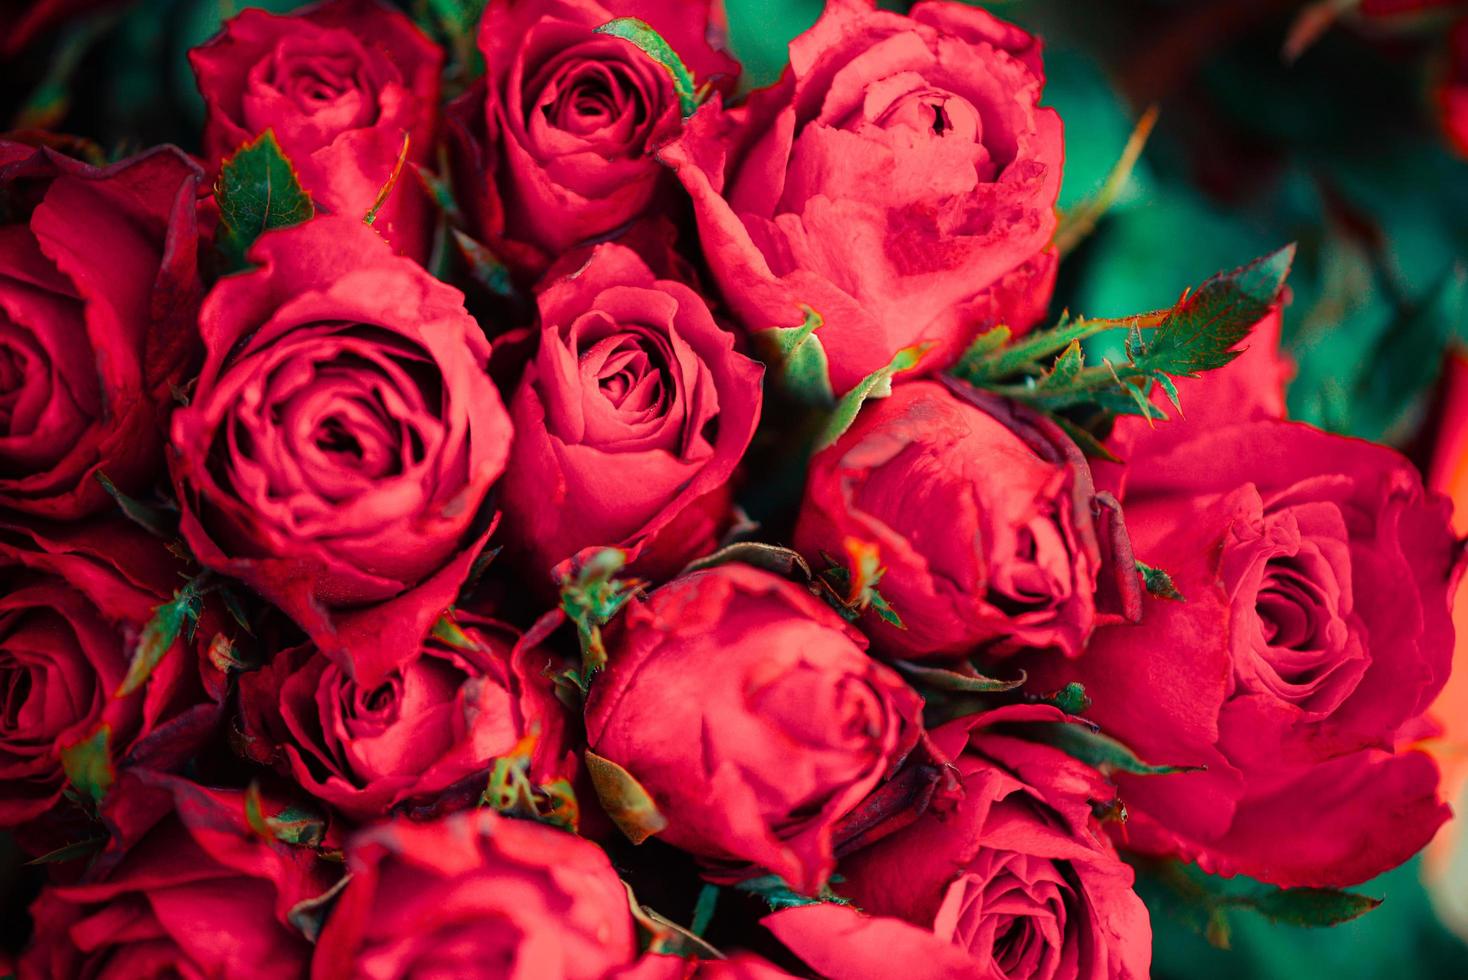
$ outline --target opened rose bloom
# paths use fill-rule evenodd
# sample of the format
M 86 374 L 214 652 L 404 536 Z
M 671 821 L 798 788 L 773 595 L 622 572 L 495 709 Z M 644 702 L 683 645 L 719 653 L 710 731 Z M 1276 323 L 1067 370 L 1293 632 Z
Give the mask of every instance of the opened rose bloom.
M 478 801 L 494 758 L 513 755 L 524 741 L 532 744 L 531 778 L 540 785 L 569 774 L 561 708 L 543 671 L 547 658 L 521 645 L 511 627 L 459 612 L 452 642 L 435 636 L 426 641 L 420 654 L 395 668 L 374 688 L 357 684 L 329 659 L 307 645 L 279 652 L 264 669 L 240 678 L 241 711 L 250 755 L 275 764 L 300 786 L 350 818 L 366 821 L 394 808 L 466 806 Z
M 37 927 L 32 944 L 18 964 L 23 980 L 81 976 L 225 976 L 247 978 L 305 977 L 319 920 L 311 911 L 340 878 L 341 866 L 320 858 L 314 849 L 263 838 L 248 824 L 243 793 L 202 787 L 178 777 L 140 770 L 124 774 L 102 814 L 116 833 L 116 843 L 100 856 L 81 883 L 45 889 L 31 910 Z M 281 812 L 286 803 L 264 796 L 259 802 L 265 817 Z
M 817 569 L 848 563 L 852 544 L 874 547 L 883 570 L 876 589 L 902 622 L 896 626 L 869 609 L 862 621 L 878 651 L 901 658 L 961 657 L 977 653 L 1004 655 L 1024 649 L 1052 649 L 1068 657 L 1079 656 L 1095 624 L 1137 616 L 1140 586 L 1114 499 L 1095 491 L 1089 466 L 1071 440 L 1046 418 L 955 383 L 918 381 L 897 386 L 892 396 L 869 404 L 849 431 L 813 459 L 795 537 L 797 547 Z
M 432 161 L 442 53 L 406 16 L 380 0 L 327 0 L 286 16 L 248 8 L 230 19 L 217 37 L 189 54 L 208 113 L 205 129 L 205 154 L 213 171 L 244 144 L 271 130 L 320 209 L 361 220 L 390 181 L 407 139 L 409 159 L 422 164 Z M 400 252 L 419 258 L 427 256 L 431 223 L 428 198 L 410 171 L 396 182 L 373 223 Z
M 765 870 L 779 875 L 804 894 L 816 891 L 832 872 L 838 826 L 907 759 L 921 736 L 920 699 L 895 673 L 865 656 L 865 641 L 828 606 L 791 582 L 749 566 L 730 564 L 680 577 L 629 608 L 609 649 L 609 668 L 593 682 L 586 713 L 589 751 L 621 767 L 646 789 L 668 823 L 659 838 L 711 861 L 711 874 L 740 878 Z
M 351 878 L 339 898 L 317 946 L 311 974 L 318 980 L 346 976 L 389 978 L 430 975 L 580 978 L 595 980 L 634 963 L 638 954 L 627 891 L 604 852 L 589 841 L 545 825 L 500 817 L 490 810 L 480 810 L 421 824 L 398 820 L 367 829 L 348 842 L 347 865 Z
M 1254 877 L 1285 886 L 1340 886 L 1358 883 L 1402 862 L 1426 843 L 1448 814 L 1438 797 L 1438 771 L 1429 756 L 1406 745 L 1447 676 L 1454 642 L 1448 604 L 1459 573 L 1459 548 L 1448 526 L 1448 502 L 1423 490 L 1420 475 L 1395 451 L 1278 419 L 1241 397 L 1210 405 L 1206 381 L 1182 393 L 1197 415 L 1123 441 L 1128 460 L 1124 505 L 1137 557 L 1168 572 L 1184 601 L 1148 598 L 1141 625 L 1099 629 L 1081 660 L 1063 664 L 1042 658 L 1023 663 L 1040 686 L 1080 681 L 1094 704 L 1086 715 L 1149 761 L 1207 770 L 1154 777 L 1116 776 L 1131 816 L 1120 838 L 1131 848 L 1195 860 L 1206 870 Z M 1171 427 L 1192 427 L 1184 440 Z
M 1038 107 L 1043 78 L 1038 41 L 986 12 L 955 2 L 922 2 L 907 16 L 876 10 L 861 0 L 836 0 L 813 28 L 790 42 L 790 68 L 780 82 L 725 114 L 715 99 L 692 116 L 682 139 L 661 152 L 693 198 L 704 252 L 726 303 L 748 330 L 798 326 L 808 306 L 825 318 L 816 336 L 825 350 L 835 391 L 843 393 L 910 345 L 930 343 L 924 369 L 935 370 L 949 363 L 978 331 L 1001 322 L 1019 330 L 1043 316 L 1054 276 L 1055 257 L 1049 250 L 1063 158 L 1060 119 L 1051 109 Z
M 0 505 L 50 519 L 75 519 L 113 505 L 98 478 L 103 475 L 128 493 L 152 487 L 162 455 L 165 413 L 172 404 L 171 385 L 180 382 L 197 345 L 191 328 L 202 290 L 198 278 L 195 200 L 202 174 L 182 152 L 163 147 L 105 168 L 92 167 L 54 151 L 0 140 L 0 292 Z
M 183 508 L 183 535 L 202 564 L 239 578 L 294 617 L 321 651 L 336 657 L 357 680 L 374 688 L 396 663 L 414 654 L 439 614 L 451 604 L 489 532 L 484 498 L 503 468 L 510 442 L 510 421 L 485 371 L 490 347 L 462 305 L 462 296 L 392 250 L 359 219 L 324 218 L 262 236 L 249 255 L 259 268 L 221 280 L 203 306 L 199 326 L 209 353 L 190 404 L 173 415 L 173 470 Z
M 500 491 L 507 539 L 520 552 L 536 579 L 547 579 L 552 566 L 590 546 L 618 546 L 629 552 L 639 573 L 671 577 L 690 558 L 713 549 L 730 520 L 734 471 L 753 435 L 760 414 L 762 365 L 734 351 L 734 334 L 717 326 L 700 296 L 682 283 L 657 279 L 635 252 L 619 245 L 601 245 L 577 270 L 548 284 L 540 296 L 540 344 L 510 404 L 517 437 Z
M 901 920 L 931 932 L 929 938 L 871 920 L 849 923 L 852 935 L 832 934 L 797 915 L 773 916 L 765 922 L 799 956 L 826 976 L 866 976 L 862 964 L 890 955 L 894 938 L 914 957 L 950 967 L 946 975 L 1052 978 L 1139 978 L 1147 976 L 1151 950 L 1147 910 L 1131 888 L 1132 870 L 1117 857 L 1092 809 L 1112 799 L 1115 791 L 1093 768 L 1031 737 L 1033 732 L 1069 723 L 1058 709 L 1042 706 L 1012 706 L 949 723 L 933 732 L 934 741 L 956 762 L 964 792 L 955 812 L 929 815 L 843 860 L 839 890 L 868 915 Z M 932 949 L 934 937 L 962 953 Z
M 140 635 L 159 604 L 168 600 L 179 586 L 181 565 L 161 543 L 120 517 L 114 521 L 38 528 L 0 522 L 0 738 L 0 826 L 12 827 L 36 820 L 27 830 L 38 846 L 59 846 L 52 829 L 65 836 L 57 811 L 72 809 L 64 800 L 68 781 L 62 755 L 99 739 L 107 766 L 169 768 L 184 764 L 211 734 L 219 718 L 223 677 L 201 669 L 202 652 L 216 624 L 207 617 L 192 642 L 181 636 L 170 645 L 143 684 L 124 686 Z
M 479 46 L 485 58 L 486 79 L 449 107 L 449 124 L 459 152 L 461 196 L 479 234 L 512 268 L 535 275 L 575 244 L 601 240 L 649 212 L 674 184 L 652 152 L 681 132 L 683 113 L 669 70 L 629 40 L 596 31 L 616 18 L 635 17 L 649 24 L 666 39 L 699 81 L 729 89 L 737 78 L 738 64 L 708 43 L 710 20 L 720 5 L 703 0 L 554 0 L 496 0 L 488 5 L 479 30 Z

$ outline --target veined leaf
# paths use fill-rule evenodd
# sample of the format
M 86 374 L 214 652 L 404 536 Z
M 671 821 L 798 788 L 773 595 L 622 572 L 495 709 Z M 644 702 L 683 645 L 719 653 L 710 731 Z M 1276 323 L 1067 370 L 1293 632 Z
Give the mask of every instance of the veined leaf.
M 309 194 L 304 190 L 294 169 L 284 154 L 272 130 L 268 130 L 257 139 L 244 145 L 223 162 L 215 187 L 215 198 L 220 210 L 221 226 L 219 241 L 227 259 L 236 267 L 243 267 L 247 250 L 266 231 L 298 224 L 313 218 L 315 210 Z

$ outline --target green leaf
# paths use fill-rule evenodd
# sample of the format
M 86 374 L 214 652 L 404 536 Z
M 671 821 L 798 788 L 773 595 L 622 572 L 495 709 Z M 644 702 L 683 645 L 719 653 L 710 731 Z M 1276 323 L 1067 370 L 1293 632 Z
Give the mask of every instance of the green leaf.
M 286 916 L 287 922 L 297 929 L 309 942 L 316 943 L 331 908 L 343 890 L 351 880 L 352 875 L 347 872 L 330 889 L 318 896 L 300 901 L 289 909 Z
M 1084 366 L 1084 354 L 1079 340 L 1073 338 L 1057 359 L 1051 371 L 1039 380 L 1038 387 L 1043 388 L 1065 387 L 1073 383 Z
M 749 541 L 728 545 L 709 555 L 689 563 L 679 574 L 683 575 L 731 563 L 740 563 L 772 572 L 783 577 L 809 582 L 813 576 L 809 567 L 800 554 L 788 548 L 759 542 Z
M 1014 690 L 1023 685 L 1028 677 L 1022 669 L 1016 679 L 1006 680 L 988 677 L 977 672 L 963 673 L 943 668 L 922 665 L 906 661 L 898 660 L 892 663 L 899 671 L 913 680 L 918 686 L 945 692 L 976 693 L 996 693 Z
M 310 195 L 304 190 L 294 169 L 282 151 L 272 129 L 267 131 L 254 141 L 245 144 L 223 162 L 215 187 L 215 196 L 220 212 L 221 226 L 218 243 L 234 268 L 244 267 L 248 248 L 266 231 L 298 224 L 313 218 L 315 211 Z
M 1153 597 L 1182 602 L 1186 601 L 1183 595 L 1178 591 L 1170 574 L 1161 569 L 1150 566 L 1136 559 L 1135 564 L 1138 572 L 1142 575 L 1145 587 Z
M 718 897 L 721 889 L 717 884 L 705 883 L 701 889 L 695 905 L 693 916 L 690 926 L 690 930 L 693 934 L 701 937 L 706 932 L 716 910 Z
M 432 636 L 449 646 L 458 649 L 468 651 L 477 651 L 480 647 L 462 629 L 452 617 L 449 612 L 445 612 L 435 623 L 431 631 Z
M 157 665 L 179 637 L 185 627 L 197 621 L 200 605 L 201 586 L 209 576 L 207 572 L 189 581 L 182 589 L 176 591 L 172 600 L 154 608 L 152 617 L 145 626 L 140 636 L 126 675 L 113 697 L 127 697 L 142 687 Z
M 1063 416 L 1053 416 L 1056 422 L 1087 457 L 1114 463 L 1120 463 L 1123 461 L 1109 450 L 1097 437 L 1084 427 Z
M 584 754 L 588 775 L 607 814 L 633 844 L 639 844 L 668 827 L 668 821 L 659 811 L 651 796 L 632 774 L 618 764 L 587 749 Z
M 887 365 L 864 378 L 838 401 L 831 415 L 815 443 L 814 450 L 820 451 L 834 444 L 854 422 L 862 406 L 868 398 L 882 398 L 890 396 L 892 389 L 892 379 L 896 374 L 912 370 L 917 366 L 931 345 L 923 344 L 900 349 Z
M 1205 770 L 1204 766 L 1151 765 L 1141 760 L 1121 742 L 1079 724 L 1067 722 L 1042 722 L 1023 725 L 1024 732 L 1045 743 L 1053 746 L 1107 774 L 1118 771 L 1141 775 L 1165 775 Z
M 317 813 L 289 804 L 273 816 L 264 814 L 262 798 L 258 782 L 253 782 L 245 789 L 243 803 L 247 825 L 259 836 L 267 840 L 275 840 L 295 846 L 308 847 L 319 847 L 325 836 L 325 822 Z
M 1147 343 L 1145 351 L 1136 360 L 1137 367 L 1146 371 L 1186 376 L 1221 367 L 1239 355 L 1233 348 L 1242 341 L 1278 298 L 1295 256 L 1295 246 L 1291 244 L 1238 269 L 1215 276 L 1185 297 L 1172 309 Z
M 89 736 L 59 751 L 63 769 L 69 781 L 77 790 L 96 803 L 102 802 L 115 780 L 115 768 L 111 757 L 110 746 L 111 728 L 104 722 Z
M 567 564 L 571 570 L 561 572 L 560 609 L 576 627 L 582 654 L 582 668 L 578 682 L 584 693 L 595 674 L 605 667 L 607 656 L 599 628 L 605 625 L 646 585 L 642 580 L 617 578 L 627 560 L 627 552 L 617 548 L 603 548 Z
M 177 535 L 177 520 L 160 510 L 143 503 L 121 492 L 103 472 L 99 471 L 95 475 L 98 482 L 117 504 L 124 515 L 138 525 L 161 539 L 170 540 Z
M 1012 338 L 1012 330 L 1007 326 L 1001 324 L 983 332 L 974 339 L 961 357 L 959 361 L 979 361 L 1004 348 L 1009 344 Z
M 676 52 L 658 32 L 645 21 L 632 17 L 620 17 L 596 28 L 596 32 L 627 40 L 664 67 L 670 72 L 683 116 L 688 117 L 697 109 L 700 101 L 693 77 Z
M 655 955 L 680 957 L 691 960 L 711 961 L 725 959 L 724 955 L 694 931 L 683 927 L 663 916 L 650 907 L 640 904 L 631 886 L 624 880 L 630 912 L 637 925 L 645 934 L 645 941 L 641 943 L 647 953 Z
M 771 368 L 780 387 L 804 403 L 828 409 L 836 402 L 830 379 L 829 365 L 824 349 L 816 333 L 824 324 L 822 316 L 810 306 L 802 306 L 804 318 L 800 327 L 773 327 L 757 331 L 754 335 L 757 350 L 761 357 Z

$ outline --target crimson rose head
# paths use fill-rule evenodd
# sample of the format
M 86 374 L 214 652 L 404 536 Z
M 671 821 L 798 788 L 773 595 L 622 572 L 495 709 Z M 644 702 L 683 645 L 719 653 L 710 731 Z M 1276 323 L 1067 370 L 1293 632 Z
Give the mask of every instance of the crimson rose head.
M 456 292 L 392 250 L 360 219 L 326 217 L 264 235 L 249 252 L 256 269 L 222 279 L 206 299 L 199 322 L 208 355 L 191 402 L 173 415 L 173 471 L 183 512 L 182 533 L 201 564 L 240 578 L 295 619 L 321 650 L 339 658 L 357 680 L 374 688 L 397 661 L 412 655 L 444 608 L 451 604 L 487 534 L 481 504 L 506 463 L 511 434 L 509 419 L 485 370 L 490 348 Z
M 589 547 L 614 546 L 628 550 L 639 573 L 670 577 L 691 558 L 711 550 L 730 521 L 732 477 L 760 418 L 762 366 L 734 351 L 734 335 L 717 326 L 700 296 L 681 283 L 657 279 L 642 260 L 623 245 L 599 245 L 581 268 L 548 284 L 540 295 L 540 345 L 510 405 L 516 438 L 500 492 L 507 540 L 525 557 L 536 579 L 545 579 L 553 565 Z
M 605 854 L 594 843 L 543 824 L 500 817 L 491 810 L 478 810 L 423 824 L 397 820 L 365 830 L 348 843 L 347 864 L 351 877 L 331 913 L 317 946 L 311 974 L 320 980 L 354 975 L 379 980 L 416 976 L 498 976 L 597 980 L 636 960 L 637 948 L 627 891 Z
M 223 679 L 200 675 L 201 649 L 213 637 L 208 620 L 194 634 L 194 642 L 181 635 L 162 655 L 143 688 L 120 695 L 142 632 L 159 604 L 168 601 L 181 583 L 180 565 L 160 541 L 120 518 L 73 525 L 0 524 L 0 706 L 0 826 L 12 827 L 29 822 L 38 841 L 47 841 L 67 784 L 62 754 L 100 736 L 107 769 L 140 765 L 163 769 L 184 764 L 208 737 L 218 721 Z
M 739 65 L 706 40 L 718 0 L 492 0 L 481 22 L 478 41 L 486 63 L 486 79 L 449 108 L 449 126 L 459 152 L 461 194 L 481 236 L 515 269 L 535 274 L 576 244 L 604 239 L 648 212 L 672 182 L 652 152 L 682 131 L 682 111 L 670 70 L 630 41 L 595 30 L 617 18 L 634 17 L 651 25 L 671 45 L 697 80 L 732 89 Z
M 195 207 L 201 172 L 183 153 L 166 146 L 105 168 L 92 167 L 52 151 L 0 140 L 0 505 L 44 518 L 72 520 L 113 506 L 97 477 L 103 474 L 124 491 L 136 493 L 151 486 L 162 457 L 164 413 L 172 406 L 171 386 L 180 381 L 197 349 L 193 323 L 202 291 L 197 274 L 198 245 Z
M 361 220 L 388 183 L 407 137 L 410 161 L 432 162 L 442 53 L 403 13 L 378 0 L 328 0 L 286 16 L 248 8 L 229 20 L 220 34 L 188 55 L 207 109 L 204 139 L 206 156 L 213 171 L 242 145 L 271 129 L 313 200 L 322 210 Z M 426 193 L 410 172 L 404 172 L 373 222 L 399 252 L 421 259 L 427 256 L 432 225 Z
M 735 879 L 753 866 L 779 875 L 802 893 L 815 893 L 831 874 L 838 825 L 901 765 L 921 737 L 921 700 L 893 671 L 865 656 L 865 640 L 829 607 L 796 584 L 748 566 L 729 564 L 680 577 L 627 609 L 608 648 L 609 667 L 594 680 L 585 710 L 589 751 L 627 770 L 646 790 L 667 822 L 659 838 L 702 857 Z
M 842 860 L 839 891 L 869 915 L 893 917 L 917 925 L 962 951 L 971 961 L 970 975 L 1103 980 L 1147 977 L 1152 943 L 1147 910 L 1132 888 L 1133 871 L 1119 859 L 1093 814 L 1092 803 L 1109 801 L 1115 792 L 1096 771 L 1055 748 L 1023 737 L 1028 726 L 1066 724 L 1063 713 L 1048 707 L 1010 706 L 952 722 L 931 733 L 936 744 L 956 765 L 965 793 L 955 809 L 939 817 L 931 814 Z M 798 954 L 821 939 L 789 926 L 787 940 Z
M 1194 859 L 1207 871 L 1245 874 L 1284 886 L 1342 886 L 1358 883 L 1402 862 L 1427 843 L 1448 812 L 1437 799 L 1437 768 L 1424 752 L 1399 750 L 1447 678 L 1454 643 L 1448 603 L 1458 575 L 1460 547 L 1449 530 L 1446 499 L 1425 492 L 1415 468 L 1393 450 L 1257 415 L 1252 422 L 1168 423 L 1191 428 L 1187 438 L 1139 438 L 1128 449 L 1124 505 L 1139 560 L 1167 570 L 1186 601 L 1147 600 L 1141 626 L 1099 629 L 1081 660 L 1063 664 L 1041 657 L 1023 664 L 1040 687 L 1079 680 L 1094 703 L 1087 716 L 1152 762 L 1207 767 L 1205 771 L 1145 778 L 1117 775 L 1131 818 L 1122 837 L 1132 848 Z
M 1050 249 L 1063 154 L 1060 119 L 1052 109 L 1038 107 L 1043 81 L 1039 44 L 1022 30 L 958 2 L 918 2 L 907 16 L 876 9 L 864 0 L 833 0 L 815 26 L 790 43 L 790 67 L 781 81 L 725 114 L 715 100 L 692 116 L 680 140 L 661 151 L 693 199 L 704 253 L 725 301 L 747 330 L 800 325 L 803 305 L 817 310 L 826 324 L 815 336 L 824 349 L 838 395 L 886 364 L 902 349 L 927 341 L 933 345 L 923 365 L 933 371 L 952 361 L 978 330 L 1001 322 L 1020 330 L 1044 315 L 1056 264 Z
M 1080 655 L 1095 623 L 1136 616 L 1140 587 L 1114 501 L 1094 489 L 1090 469 L 1076 446 L 1049 419 L 963 386 L 922 380 L 896 386 L 891 397 L 867 403 L 851 428 L 835 444 L 813 457 L 795 537 L 797 547 L 817 569 L 846 558 L 848 541 L 875 547 L 884 571 L 876 588 L 902 621 L 901 629 L 869 610 L 863 623 L 879 652 L 902 658 L 959 657 L 978 652 L 999 656 L 1033 648 L 1053 649 L 1070 658 Z
M 510 627 L 460 611 L 452 641 L 435 635 L 426 640 L 421 653 L 394 668 L 375 688 L 356 683 L 334 662 L 307 645 L 279 652 L 264 669 L 240 677 L 241 712 L 251 755 L 282 770 L 302 788 L 354 820 L 371 820 L 398 806 L 463 806 L 476 802 L 495 758 L 512 755 L 523 740 L 533 739 L 531 779 L 540 785 L 569 774 L 562 709 L 544 672 L 545 658 L 523 645 Z
M 247 824 L 243 793 L 202 787 L 179 778 L 137 769 L 124 775 L 102 815 L 118 834 L 117 849 L 107 851 L 79 884 L 46 888 L 31 909 L 36 932 L 18 967 L 21 980 L 50 980 L 57 977 L 223 976 L 265 980 L 306 976 L 312 948 L 308 935 L 311 906 L 335 885 L 341 868 L 317 857 L 315 849 L 266 840 Z M 261 801 L 266 814 L 275 815 L 282 807 L 267 798 Z

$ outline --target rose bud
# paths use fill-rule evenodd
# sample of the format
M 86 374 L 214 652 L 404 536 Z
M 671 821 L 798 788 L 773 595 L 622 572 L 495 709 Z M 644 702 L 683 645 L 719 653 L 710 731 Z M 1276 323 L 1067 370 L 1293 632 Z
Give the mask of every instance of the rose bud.
M 648 22 L 667 41 L 697 80 L 731 88 L 740 69 L 731 57 L 709 45 L 711 12 L 720 8 L 710 0 L 556 0 L 550 2 L 492 0 L 480 23 L 479 46 L 486 64 L 486 78 L 447 109 L 447 126 L 458 156 L 457 181 L 475 232 L 513 269 L 534 276 L 574 245 L 603 239 L 652 210 L 660 192 L 674 185 L 652 151 L 681 132 L 683 114 L 670 70 L 630 41 L 595 31 L 614 19 L 629 16 Z
M 351 878 L 334 907 L 317 946 L 311 974 L 318 979 L 355 976 L 383 979 L 417 976 L 479 976 L 492 964 L 496 974 L 540 978 L 601 978 L 633 963 L 638 953 L 627 891 L 603 851 L 587 840 L 536 822 L 501 818 L 490 810 L 477 810 L 422 824 L 399 820 L 365 830 L 348 843 L 347 864 Z
M 439 794 L 459 789 L 457 804 L 473 804 L 483 789 L 494 758 L 514 755 L 523 739 L 532 741 L 531 781 L 542 785 L 568 773 L 562 711 L 544 671 L 545 658 L 518 644 L 514 630 L 495 622 L 459 611 L 455 631 L 427 639 L 420 654 L 395 668 L 373 689 L 357 684 L 332 661 L 305 645 L 281 652 L 264 669 L 240 677 L 241 712 L 251 756 L 276 765 L 306 791 L 355 820 L 372 819 L 401 804 L 434 805 Z
M 181 635 L 163 652 L 143 686 L 125 690 L 129 667 L 155 607 L 169 601 L 181 585 L 180 564 L 159 540 L 120 518 L 114 521 L 52 526 L 0 524 L 0 714 L 0 828 L 31 822 L 41 844 L 51 841 L 47 826 L 66 805 L 62 800 L 68 784 L 62 755 L 100 738 L 101 769 L 132 766 L 171 768 L 187 762 L 212 732 L 220 713 L 222 677 L 200 673 L 201 656 L 214 635 L 214 621 L 206 614 L 191 639 Z
M 357 681 L 375 688 L 395 663 L 411 655 L 460 587 L 487 534 L 480 504 L 505 465 L 511 434 L 508 417 L 486 372 L 489 346 L 458 293 L 391 249 L 358 219 L 326 217 L 264 235 L 249 252 L 256 269 L 221 279 L 203 304 L 199 324 L 208 355 L 191 403 L 173 415 L 173 472 L 182 509 L 182 533 L 201 564 L 241 579 L 296 620 L 321 650 L 338 658 Z
M 816 25 L 790 43 L 790 66 L 781 81 L 725 114 L 714 101 L 691 117 L 680 140 L 661 151 L 693 199 L 705 257 L 729 307 L 748 330 L 799 326 L 806 305 L 825 318 L 817 337 L 828 359 L 832 384 L 838 395 L 889 363 L 898 351 L 923 342 L 932 344 L 922 366 L 935 371 L 953 360 L 977 332 L 1000 322 L 1021 330 L 1044 315 L 1056 272 L 1051 240 L 1063 155 L 1060 119 L 1052 109 L 1038 107 L 1043 80 L 1039 43 L 1020 29 L 958 2 L 918 2 L 907 17 L 859 0 L 832 0 Z
M 125 773 L 102 816 L 121 838 L 100 856 L 81 884 L 46 888 L 32 907 L 34 937 L 19 963 L 19 980 L 47 980 L 58 977 L 134 977 L 175 975 L 274 979 L 306 976 L 312 948 L 304 929 L 318 921 L 312 910 L 340 878 L 341 866 L 319 858 L 315 849 L 269 839 L 248 823 L 245 796 L 237 791 L 210 789 L 144 769 Z M 262 816 L 274 816 L 283 806 L 261 799 Z
M 593 683 L 585 710 L 589 751 L 626 771 L 650 796 L 667 824 L 659 838 L 717 865 L 715 877 L 748 877 L 751 866 L 779 875 L 801 894 L 815 893 L 831 874 L 837 825 L 902 764 L 921 737 L 921 700 L 893 671 L 865 656 L 865 640 L 828 606 L 797 585 L 749 566 L 729 564 L 683 576 L 627 607 L 608 646 L 609 666 Z
M 636 570 L 657 577 L 670 577 L 691 558 L 713 549 L 730 521 L 733 473 L 753 435 L 760 414 L 762 365 L 734 351 L 734 335 L 716 325 L 701 297 L 681 283 L 657 279 L 635 252 L 618 245 L 601 245 L 577 271 L 551 282 L 540 295 L 540 344 L 510 404 L 517 436 L 500 490 L 507 539 L 522 555 L 539 582 L 555 564 L 590 546 L 617 546 L 642 559 Z
M 877 590 L 903 624 L 894 626 L 869 608 L 862 622 L 878 651 L 899 658 L 959 657 L 978 652 L 1000 656 L 1031 648 L 1053 649 L 1068 657 L 1079 656 L 1095 623 L 1136 614 L 1139 586 L 1120 519 L 1108 494 L 1096 494 L 1085 458 L 1057 426 L 1039 415 L 957 384 L 918 381 L 897 386 L 892 396 L 869 403 L 837 443 L 814 456 L 795 535 L 796 546 L 818 570 L 848 559 L 850 541 L 875 548 L 883 567 Z
M 203 150 L 212 171 L 244 144 L 271 130 L 318 209 L 361 221 L 390 180 L 407 138 L 409 162 L 430 163 L 433 155 L 442 53 L 403 13 L 378 0 L 328 0 L 286 16 L 248 8 L 228 20 L 220 34 L 188 55 L 207 109 Z M 432 225 L 427 195 L 409 169 L 401 174 L 372 225 L 400 252 L 421 260 L 427 256 Z
M 202 173 L 182 152 L 164 147 L 105 168 L 95 168 L 52 151 L 0 140 L 0 273 L 0 505 L 45 518 L 72 520 L 114 506 L 97 477 L 102 474 L 127 493 L 149 489 L 160 465 L 164 441 L 162 419 L 173 403 L 171 386 L 179 382 L 196 346 L 192 325 L 202 291 L 198 277 L 195 202 Z
M 1449 529 L 1447 500 L 1425 492 L 1416 469 L 1392 450 L 1270 417 L 1243 400 L 1209 405 L 1204 381 L 1181 392 L 1189 417 L 1135 437 L 1120 432 L 1119 445 L 1127 461 L 1124 504 L 1137 558 L 1168 573 L 1184 601 L 1148 598 L 1140 626 L 1097 630 L 1083 658 L 1071 664 L 1040 657 L 1022 662 L 1038 689 L 1079 680 L 1094 703 L 1086 715 L 1149 761 L 1207 770 L 1154 777 L 1116 776 L 1130 813 L 1123 841 L 1141 852 L 1176 855 L 1220 874 L 1245 874 L 1283 886 L 1343 886 L 1358 883 L 1401 863 L 1427 843 L 1448 812 L 1438 800 L 1438 772 L 1428 755 L 1403 749 L 1448 675 L 1453 644 L 1449 605 L 1459 570 L 1460 547 Z
M 1029 722 L 1064 724 L 1064 714 L 1050 707 L 1011 706 L 949 723 L 931 734 L 936 744 L 954 760 L 965 794 L 955 810 L 940 817 L 928 814 L 872 846 L 842 859 L 839 892 L 867 914 L 904 920 L 961 949 L 971 963 L 962 975 L 1020 977 L 1148 977 L 1152 938 L 1146 908 L 1131 887 L 1134 873 L 1117 856 L 1093 813 L 1092 804 L 1112 800 L 1115 792 L 1095 770 L 1051 746 L 1017 737 Z M 804 931 L 796 925 L 776 929 L 799 956 L 814 942 L 810 963 L 834 955 L 857 957 L 879 955 L 864 943 L 840 942 Z

